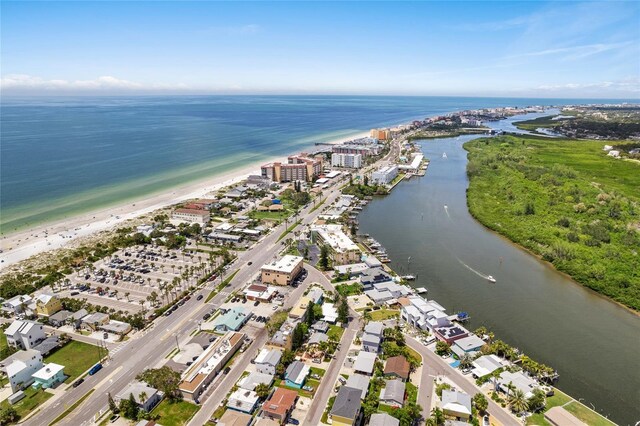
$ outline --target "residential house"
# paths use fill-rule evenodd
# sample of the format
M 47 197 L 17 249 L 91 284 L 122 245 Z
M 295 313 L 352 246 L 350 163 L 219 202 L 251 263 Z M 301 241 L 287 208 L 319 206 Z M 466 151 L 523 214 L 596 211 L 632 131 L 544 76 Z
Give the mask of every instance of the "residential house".
M 306 297 L 312 302 L 316 305 L 321 305 L 323 301 L 324 297 L 324 293 L 322 289 L 317 288 L 313 288 L 307 293 Z
M 32 348 L 41 353 L 42 356 L 45 356 L 60 346 L 59 337 L 54 335 L 51 335 L 43 340 Z
M 376 353 L 368 352 L 361 350 L 358 354 L 354 363 L 353 368 L 354 371 L 370 376 L 372 375 L 374 370 L 376 358 L 377 358 Z
M 43 328 L 43 325 L 37 322 L 26 320 L 15 320 L 4 332 L 6 336 L 8 345 L 16 348 L 27 349 L 31 349 L 46 338 Z
M 27 295 L 18 295 L 1 303 L 2 304 L 2 309 L 13 314 L 18 314 L 22 313 L 26 311 L 28 306 L 32 301 L 31 296 Z
M 395 299 L 390 292 L 385 290 L 381 291 L 376 289 L 364 290 L 365 295 L 377 306 L 379 306 L 391 301 Z
M 361 389 L 351 388 L 347 386 L 342 386 L 339 390 L 330 413 L 333 426 L 350 426 L 358 424 L 361 413 Z
M 321 342 L 325 342 L 328 341 L 328 335 L 324 333 L 318 332 L 314 332 L 310 337 L 307 343 L 308 346 L 312 346 L 320 344 Z
M 241 388 L 239 388 L 231 394 L 228 399 L 226 406 L 230 409 L 238 411 L 249 414 L 252 414 L 259 400 L 259 396 L 254 391 Z
M 360 399 L 364 400 L 368 392 L 369 384 L 371 378 L 362 374 L 354 373 L 349 376 L 345 384 L 345 386 L 356 389 L 360 389 L 361 393 Z
M 513 373 L 504 370 L 500 375 L 497 381 L 498 389 L 505 393 L 509 392 L 510 386 L 523 392 L 526 398 L 533 396 L 533 391 L 541 386 L 536 381 L 520 371 Z
M 331 324 L 335 324 L 337 320 L 338 316 L 338 313 L 336 308 L 335 308 L 333 303 L 323 303 L 322 308 L 322 313 L 324 321 Z
M 80 309 L 71 315 L 67 320 L 68 324 L 73 326 L 75 330 L 81 327 L 83 318 L 88 315 L 88 313 L 86 309 Z
M 109 323 L 109 315 L 104 313 L 98 312 L 93 312 L 95 313 L 89 314 L 82 318 L 81 323 L 82 327 L 90 331 L 98 331 L 99 327 L 105 325 Z
M 288 417 L 294 408 L 299 394 L 295 391 L 279 387 L 277 387 L 268 400 L 262 405 L 262 416 L 265 418 L 277 421 L 281 424 L 285 424 Z
M 238 386 L 243 389 L 250 390 L 254 391 L 256 387 L 260 384 L 265 384 L 270 387 L 274 380 L 274 375 L 270 374 L 261 373 L 256 371 L 257 372 L 252 372 L 238 382 Z
M 55 327 L 59 327 L 65 325 L 68 319 L 73 313 L 69 311 L 65 310 L 61 310 L 50 316 L 48 318 L 48 323 L 53 326 Z
M 131 394 L 132 395 L 139 409 L 149 412 L 162 400 L 163 393 L 143 382 L 133 381 L 126 386 L 122 391 L 115 396 L 114 400 L 118 405 L 122 399 L 129 399 Z
M 370 322 L 365 326 L 363 335 L 361 339 L 364 351 L 377 353 L 379 350 L 380 344 L 382 340 L 384 325 L 380 322 Z
M 34 382 L 31 386 L 36 389 L 43 388 L 52 388 L 63 382 L 66 378 L 64 371 L 64 366 L 57 364 L 53 363 L 43 364 L 43 367 L 32 375 Z
M 311 326 L 312 330 L 323 333 L 327 333 L 329 329 L 329 324 L 325 321 L 317 321 Z
M 124 322 L 113 320 L 111 320 L 106 324 L 98 326 L 98 329 L 102 331 L 115 334 L 121 336 L 123 336 L 130 332 L 132 328 L 130 324 Z
M 469 335 L 469 331 L 460 325 L 453 324 L 446 327 L 440 327 L 433 330 L 435 337 L 451 345 L 457 340 L 461 339 Z
M 310 299 L 306 296 L 302 296 L 289 312 L 289 317 L 295 319 L 299 319 L 304 320 L 306 317 L 306 312 Z
M 215 321 L 214 325 L 214 329 L 219 332 L 233 331 L 237 331 L 248 321 L 250 317 L 250 313 L 245 308 L 241 307 L 234 307 L 229 309 L 226 313 L 218 317 Z
M 276 374 L 276 367 L 280 361 L 282 355 L 281 351 L 274 349 L 269 349 L 263 348 L 258 355 L 254 361 L 256 367 L 256 371 L 260 373 L 267 374 L 272 376 Z
M 13 393 L 20 391 L 33 382 L 32 375 L 43 367 L 42 355 L 39 351 L 32 349 L 25 349 L 17 352 L 4 360 L 0 361 L 0 367 L 5 373 L 9 381 Z
M 468 394 L 452 390 L 445 390 L 442 391 L 442 409 L 445 415 L 454 417 L 460 420 L 468 420 L 472 413 L 471 398 Z
M 404 356 L 401 355 L 388 358 L 385 365 L 384 372 L 385 377 L 394 377 L 404 381 L 408 380 L 410 372 L 410 364 Z
M 473 361 L 472 375 L 477 378 L 484 377 L 505 366 L 504 365 L 502 360 L 499 357 L 492 354 L 479 357 Z
M 375 413 L 370 416 L 369 426 L 399 426 L 400 424 L 399 420 L 393 417 L 386 413 Z
M 237 411 L 233 410 L 226 410 L 222 416 L 217 422 L 217 426 L 246 426 L 250 425 L 253 418 L 251 415 Z
M 35 299 L 36 307 L 36 311 L 37 315 L 47 317 L 51 316 L 57 312 L 62 310 L 62 305 L 58 297 L 54 295 L 48 294 L 39 294 Z
M 296 360 L 291 363 L 287 368 L 284 375 L 285 379 L 286 386 L 291 387 L 297 388 L 299 389 L 303 387 L 310 370 L 310 367 L 302 362 Z
M 381 269 L 379 268 L 370 268 L 363 271 L 359 279 L 360 282 L 363 286 L 364 290 L 368 290 L 372 289 L 374 284 L 393 281 L 393 277 Z
M 480 338 L 474 334 L 471 334 L 466 337 L 459 339 L 455 341 L 451 348 L 452 352 L 459 358 L 461 358 L 466 355 L 475 355 L 486 343 Z
M 271 338 L 268 343 L 269 345 L 291 350 L 292 346 L 292 338 L 293 332 L 295 328 L 300 321 L 289 318 L 287 319 L 280 328 Z
M 402 380 L 398 379 L 391 380 L 385 380 L 385 388 L 383 388 L 380 394 L 380 401 L 385 404 L 390 406 L 397 407 L 402 407 L 404 403 L 405 384 Z

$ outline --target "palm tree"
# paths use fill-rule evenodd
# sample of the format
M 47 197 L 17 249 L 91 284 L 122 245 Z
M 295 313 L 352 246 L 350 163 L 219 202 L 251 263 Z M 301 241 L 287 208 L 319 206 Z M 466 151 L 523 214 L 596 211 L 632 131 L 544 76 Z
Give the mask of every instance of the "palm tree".
M 442 410 L 437 407 L 433 409 L 431 413 L 431 417 L 433 420 L 434 425 L 439 426 L 444 424 L 445 420 L 444 414 Z
M 125 292 L 125 294 L 124 295 L 128 302 L 131 300 L 129 300 L 130 292 Z
M 528 402 L 525 396 L 524 392 L 518 389 L 515 389 L 512 394 L 508 399 L 509 405 L 512 411 L 516 413 L 520 413 L 528 411 L 529 406 Z
M 269 395 L 270 391 L 270 387 L 266 384 L 265 383 L 261 383 L 256 386 L 255 391 L 257 395 L 261 398 L 265 398 Z
M 471 356 L 467 353 L 466 353 L 460 358 L 460 362 L 459 367 L 462 369 L 470 368 L 473 364 L 473 360 Z

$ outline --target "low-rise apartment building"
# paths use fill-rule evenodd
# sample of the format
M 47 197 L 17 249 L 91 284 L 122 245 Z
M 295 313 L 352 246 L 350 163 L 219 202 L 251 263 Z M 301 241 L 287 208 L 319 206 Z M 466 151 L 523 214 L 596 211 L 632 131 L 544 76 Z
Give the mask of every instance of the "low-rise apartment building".
M 388 165 L 390 166 L 385 166 L 373 172 L 371 178 L 372 182 L 378 184 L 383 185 L 390 184 L 398 175 L 398 167 L 394 165 Z
M 338 224 L 327 224 L 323 225 L 316 225 L 311 227 L 312 235 L 314 238 L 319 238 L 321 242 L 329 247 L 332 260 L 334 265 L 342 265 L 355 263 L 359 262 L 362 254 L 359 248 L 342 230 L 342 226 Z
M 284 182 L 301 181 L 312 182 L 322 171 L 322 157 L 318 156 L 312 158 L 302 152 L 300 155 L 288 156 L 287 163 L 275 162 L 266 164 L 261 167 L 261 173 L 263 177 L 278 183 Z
M 289 285 L 299 275 L 303 268 L 303 264 L 304 258 L 299 256 L 285 255 L 280 259 L 264 265 L 261 269 L 261 279 L 262 283 L 278 285 Z
M 181 222 L 196 223 L 203 225 L 209 223 L 210 219 L 210 212 L 207 210 L 190 209 L 184 208 L 176 209 L 172 214 L 171 219 L 177 221 Z

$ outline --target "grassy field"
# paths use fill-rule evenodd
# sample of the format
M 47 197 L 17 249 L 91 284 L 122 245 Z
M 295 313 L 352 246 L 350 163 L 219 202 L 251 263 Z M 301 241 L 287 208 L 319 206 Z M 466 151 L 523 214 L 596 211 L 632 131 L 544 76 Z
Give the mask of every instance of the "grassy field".
M 547 403 L 545 411 L 552 408 L 557 406 L 561 406 L 571 401 L 572 398 L 565 394 L 555 389 L 555 395 L 546 399 Z M 537 413 L 527 418 L 527 425 L 550 426 L 552 425 L 544 419 L 544 413 Z
M 102 356 L 105 356 L 105 351 L 98 348 L 97 346 L 92 345 L 82 342 L 76 341 L 72 341 L 43 359 L 45 363 L 51 362 L 65 366 L 64 373 L 69 377 L 66 381 L 72 381 L 81 375 L 92 366 L 98 362 L 100 358 L 100 349 L 102 351 Z
M 41 389 L 35 390 L 29 386 L 24 391 L 26 396 L 20 401 L 16 403 L 13 407 L 21 418 L 23 418 L 37 408 L 52 396 L 54 394 L 48 393 Z M 5 400 L 0 403 L 0 409 L 4 409 L 11 406 L 7 400 Z
M 172 403 L 165 399 L 152 410 L 152 414 L 160 416 L 158 422 L 164 426 L 181 426 L 186 424 L 200 408 L 199 406 L 185 401 L 175 402 Z
M 552 116 L 548 116 L 540 117 L 535 119 L 516 122 L 512 123 L 517 127 L 521 129 L 530 131 L 534 131 L 538 128 L 552 128 L 562 124 L 562 120 L 551 120 L 555 116 L 551 115 Z
M 330 325 L 327 334 L 328 337 L 331 338 L 331 336 L 335 336 L 339 342 L 344 332 L 344 328 L 334 325 Z
M 612 422 L 578 402 L 574 401 L 566 406 L 564 408 L 578 418 L 590 426 L 615 426 L 615 423 Z
M 479 139 L 464 144 L 470 155 L 467 170 L 470 180 L 467 200 L 471 214 L 486 226 L 551 262 L 557 269 L 570 275 L 578 282 L 635 310 L 640 310 L 640 203 L 640 164 L 608 158 L 602 148 L 605 142 L 506 136 L 492 139 Z
M 370 312 L 371 320 L 374 321 L 381 321 L 386 320 L 390 318 L 393 318 L 398 317 L 400 312 L 398 310 L 388 309 L 380 309 L 378 310 L 374 310 Z
M 261 220 L 269 220 L 278 222 L 282 222 L 284 219 L 289 217 L 293 212 L 289 210 L 285 209 L 286 210 L 272 212 L 266 211 L 253 211 L 248 214 L 252 219 Z
M 356 282 L 352 284 L 340 284 L 335 286 L 336 291 L 341 295 L 344 296 L 358 295 L 363 293 L 361 284 Z
M 574 400 L 569 396 L 556 389 L 553 391 L 555 392 L 554 396 L 547 398 L 547 404 L 545 408 L 545 412 L 554 407 L 561 406 L 566 410 L 585 423 L 590 426 L 614 426 L 615 424 L 597 413 L 591 410 L 579 402 Z M 540 413 L 537 413 L 527 418 L 527 425 L 546 426 L 552 426 L 548 421 L 544 419 L 544 412 Z

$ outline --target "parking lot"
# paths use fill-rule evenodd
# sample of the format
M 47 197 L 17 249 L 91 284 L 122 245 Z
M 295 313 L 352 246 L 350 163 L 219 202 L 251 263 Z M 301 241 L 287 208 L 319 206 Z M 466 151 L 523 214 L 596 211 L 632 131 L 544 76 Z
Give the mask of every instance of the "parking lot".
M 90 303 L 124 311 L 135 312 L 161 306 L 175 298 L 181 291 L 196 283 L 207 271 L 210 261 L 208 256 L 195 254 L 184 253 L 178 250 L 167 250 L 163 248 L 133 247 L 115 253 L 111 256 L 96 262 L 90 267 L 66 277 L 68 284 L 62 295 L 66 297 L 85 299 Z M 222 262 L 222 258 L 215 258 L 214 262 Z

